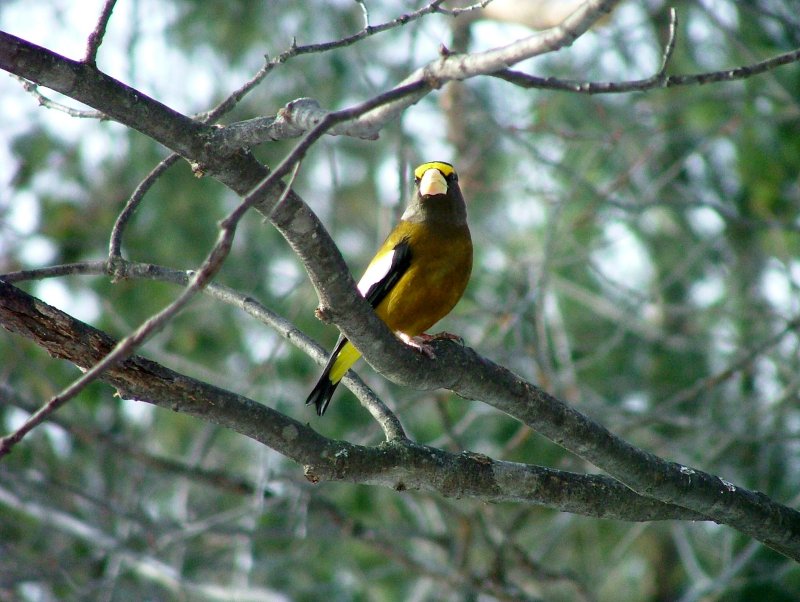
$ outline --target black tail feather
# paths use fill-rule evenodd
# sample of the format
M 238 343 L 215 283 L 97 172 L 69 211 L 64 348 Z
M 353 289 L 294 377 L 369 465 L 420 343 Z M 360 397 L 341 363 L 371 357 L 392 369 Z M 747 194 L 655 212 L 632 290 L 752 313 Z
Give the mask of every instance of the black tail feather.
M 340 351 L 348 341 L 341 335 L 317 383 L 306 400 L 306 405 L 314 403 L 318 416 L 322 416 L 325 412 L 329 404 L 333 394 L 340 381 L 333 383 L 330 378 L 330 372 Z
M 325 412 L 330 402 L 332 396 L 338 384 L 330 381 L 328 369 L 322 375 L 314 388 L 309 395 L 306 401 L 306 405 L 313 403 L 315 405 L 318 416 L 322 416 Z

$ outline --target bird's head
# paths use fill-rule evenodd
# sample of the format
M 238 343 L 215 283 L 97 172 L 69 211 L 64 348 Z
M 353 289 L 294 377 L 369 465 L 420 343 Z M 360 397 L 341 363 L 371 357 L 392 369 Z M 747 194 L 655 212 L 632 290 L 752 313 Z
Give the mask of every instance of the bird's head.
M 452 165 L 442 162 L 429 162 L 421 165 L 415 169 L 415 183 L 421 197 L 447 194 L 450 182 L 457 182 L 457 175 Z
M 445 219 L 452 223 L 466 222 L 466 213 L 465 204 L 458 183 L 458 177 L 454 167 L 449 163 L 437 161 L 420 164 L 414 171 L 415 183 L 415 191 L 402 219 L 410 221 L 415 221 Z

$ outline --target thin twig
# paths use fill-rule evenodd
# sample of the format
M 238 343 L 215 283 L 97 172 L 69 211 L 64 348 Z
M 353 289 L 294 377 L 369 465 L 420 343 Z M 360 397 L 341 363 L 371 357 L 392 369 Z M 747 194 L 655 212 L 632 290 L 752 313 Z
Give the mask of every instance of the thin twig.
M 369 10 L 364 0 L 354 0 L 359 5 L 361 9 L 364 22 L 363 30 L 369 29 L 370 25 Z
M 109 244 L 109 266 L 113 269 L 113 261 L 121 257 L 121 253 L 122 237 L 124 229 L 138 207 L 144 196 L 152 186 L 166 171 L 170 167 L 177 162 L 180 157 L 177 153 L 172 153 L 158 164 L 139 184 L 127 202 L 124 208 L 116 220 L 112 229 Z
M 678 22 L 677 17 L 677 13 L 674 7 L 670 7 L 669 12 L 669 17 L 668 38 L 662 57 L 661 65 L 656 75 L 659 81 L 665 81 L 667 68 L 676 47 L 677 28 Z
M 800 328 L 800 317 L 795 317 L 787 322 L 785 326 L 778 332 L 748 349 L 747 352 L 734 359 L 728 366 L 714 374 L 709 375 L 696 381 L 691 385 L 658 404 L 654 412 L 633 420 L 619 427 L 620 434 L 623 435 L 633 430 L 647 425 L 653 422 L 663 421 L 671 412 L 674 407 L 697 397 L 702 393 L 706 393 L 721 385 L 744 370 L 758 360 L 765 352 L 781 343 L 788 334 L 795 332 Z
M 39 86 L 15 74 L 10 74 L 22 84 L 23 89 L 34 97 L 39 105 L 46 108 L 62 112 L 72 117 L 91 119 L 107 119 L 107 116 L 102 112 L 94 110 L 83 110 L 72 108 L 60 103 L 56 102 L 44 95 L 39 90 Z
M 0 280 L 11 283 L 49 278 L 60 277 L 75 275 L 97 275 L 105 273 L 107 262 L 103 260 L 97 260 L 93 261 L 89 261 L 51 266 L 40 268 L 11 272 L 4 274 L 0 274 Z
M 488 5 L 494 0 L 484 0 L 465 7 L 448 9 L 448 8 L 437 7 L 436 12 L 455 17 L 467 13 L 482 9 Z
M 362 3 L 362 9 L 365 13 L 365 26 L 355 34 L 332 41 L 298 46 L 294 39 L 290 47 L 271 60 L 267 56 L 267 61 L 252 78 L 229 96 L 212 110 L 197 116 L 202 123 L 215 123 L 223 116 L 232 110 L 245 96 L 268 76 L 274 68 L 297 56 L 324 52 L 352 45 L 365 38 L 405 25 L 410 22 L 415 21 L 426 15 L 442 11 L 440 7 L 444 0 L 434 0 L 418 10 L 403 14 L 389 21 L 374 26 L 369 25 L 367 7 Z
M 116 0 L 106 0 L 94 30 L 88 37 L 86 50 L 83 62 L 96 67 L 96 56 L 105 35 L 108 23 L 116 3 Z
M 355 34 L 340 39 L 335 41 L 312 44 L 300 46 L 295 46 L 293 50 L 291 48 L 292 55 L 296 55 L 318 53 L 351 45 L 365 38 L 406 24 L 419 19 L 428 14 L 439 12 L 439 7 L 445 0 L 434 0 L 421 8 L 412 12 L 403 14 L 391 20 L 378 25 L 372 26 L 367 25 Z
M 658 73 L 645 79 L 620 82 L 585 82 L 552 78 L 543 78 L 512 70 L 505 69 L 491 74 L 490 75 L 524 88 L 548 89 L 589 94 L 614 94 L 691 85 L 701 85 L 718 82 L 736 81 L 767 72 L 784 65 L 800 61 L 800 48 L 799 48 L 759 62 L 726 70 L 685 75 L 671 75 L 663 77 Z
M 195 116 L 200 121 L 207 124 L 215 123 L 226 114 L 235 108 L 242 99 L 268 76 L 274 68 L 281 64 L 293 56 L 285 52 L 272 60 L 268 60 L 251 79 L 246 82 L 213 109 L 207 112 Z

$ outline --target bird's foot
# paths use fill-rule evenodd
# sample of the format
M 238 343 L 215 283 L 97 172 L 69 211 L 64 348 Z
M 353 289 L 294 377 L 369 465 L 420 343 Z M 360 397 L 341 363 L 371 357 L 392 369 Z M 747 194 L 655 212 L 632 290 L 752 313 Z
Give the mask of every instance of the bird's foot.
M 463 346 L 464 345 L 464 341 L 462 337 L 458 335 L 444 331 L 433 335 L 429 335 L 425 334 L 424 336 L 429 337 L 429 340 L 449 340 L 457 342 Z
M 417 350 L 431 359 L 435 359 L 435 353 L 432 346 L 428 343 L 435 340 L 451 340 L 456 341 L 463 345 L 463 340 L 461 336 L 446 332 L 441 332 L 434 335 L 423 333 L 412 337 L 404 333 L 398 331 L 396 334 L 403 342 Z
M 432 347 L 428 342 L 435 338 L 430 335 L 424 333 L 413 337 L 399 331 L 395 333 L 401 340 L 409 346 L 415 349 L 430 359 L 435 359 L 435 353 Z

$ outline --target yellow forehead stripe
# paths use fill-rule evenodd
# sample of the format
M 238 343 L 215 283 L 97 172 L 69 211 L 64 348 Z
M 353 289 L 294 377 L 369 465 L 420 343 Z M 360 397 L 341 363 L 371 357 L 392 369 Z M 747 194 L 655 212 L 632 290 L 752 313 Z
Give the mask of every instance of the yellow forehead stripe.
M 443 176 L 448 177 L 455 172 L 454 167 L 449 163 L 433 161 L 435 162 L 430 162 L 424 163 L 417 167 L 414 172 L 415 179 L 421 179 L 425 172 L 431 169 L 436 169 L 441 172 Z

